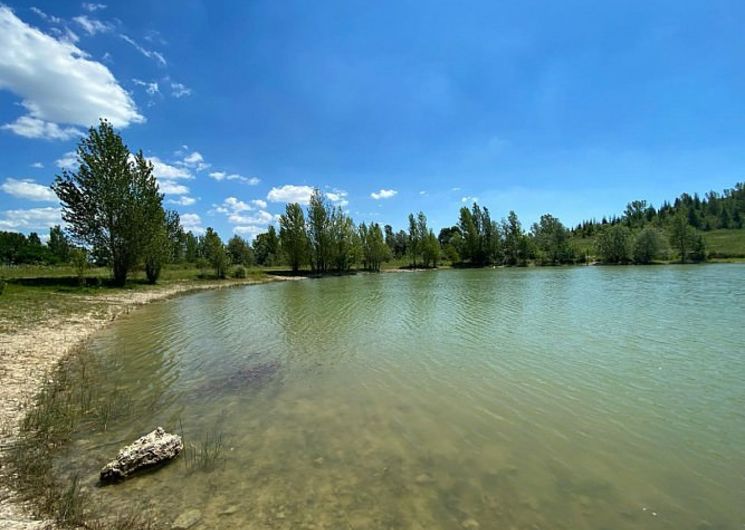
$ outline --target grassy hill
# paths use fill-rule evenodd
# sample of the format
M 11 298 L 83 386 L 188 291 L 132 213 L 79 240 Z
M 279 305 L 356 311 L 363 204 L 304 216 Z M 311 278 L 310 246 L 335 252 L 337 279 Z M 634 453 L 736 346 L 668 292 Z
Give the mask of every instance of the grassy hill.
M 703 233 L 709 255 L 713 259 L 745 259 L 745 228 L 741 229 L 724 229 L 701 232 Z M 586 237 L 584 238 L 576 237 L 571 239 L 572 243 L 581 253 L 585 253 L 591 256 L 595 254 L 595 237 Z

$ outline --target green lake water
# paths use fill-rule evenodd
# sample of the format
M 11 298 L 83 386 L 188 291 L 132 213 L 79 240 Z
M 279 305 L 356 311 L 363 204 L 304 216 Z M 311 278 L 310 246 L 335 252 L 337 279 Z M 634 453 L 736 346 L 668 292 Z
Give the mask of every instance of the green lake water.
M 745 265 L 697 266 L 599 267 L 441 271 L 325 278 L 200 293 L 144 307 L 95 336 L 89 347 L 107 367 L 106 390 L 132 403 L 130 415 L 113 421 L 105 432 L 79 429 L 59 465 L 69 473 L 78 473 L 99 500 L 112 505 L 151 503 L 168 523 L 190 508 L 202 512 L 198 528 L 435 529 L 745 529 Z M 225 441 L 224 459 L 211 471 L 189 471 L 180 461 L 112 487 L 96 487 L 97 471 L 122 446 L 158 425 L 183 434 L 188 442 L 219 433 Z

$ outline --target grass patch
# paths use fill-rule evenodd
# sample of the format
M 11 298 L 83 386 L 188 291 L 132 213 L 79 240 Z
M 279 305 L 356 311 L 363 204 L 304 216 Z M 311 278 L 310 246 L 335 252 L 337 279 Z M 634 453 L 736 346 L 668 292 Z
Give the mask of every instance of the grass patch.
M 727 230 L 714 230 L 703 233 L 707 248 L 711 258 L 745 258 L 745 229 L 729 229 Z
M 182 427 L 181 437 L 184 442 L 184 448 L 181 455 L 182 462 L 188 474 L 198 471 L 206 472 L 214 469 L 220 465 L 224 460 L 224 442 L 222 433 L 210 434 L 209 432 L 200 440 L 196 442 L 188 442 L 184 436 Z

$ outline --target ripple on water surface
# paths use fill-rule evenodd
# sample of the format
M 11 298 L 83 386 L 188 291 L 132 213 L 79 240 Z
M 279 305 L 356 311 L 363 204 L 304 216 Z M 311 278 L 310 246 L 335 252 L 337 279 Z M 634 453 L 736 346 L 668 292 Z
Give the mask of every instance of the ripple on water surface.
M 359 275 L 196 294 L 145 307 L 97 336 L 90 347 L 106 366 L 106 391 L 132 397 L 133 410 L 102 432 L 81 428 L 60 466 L 94 486 L 98 469 L 121 445 L 157 425 L 183 431 L 188 443 L 220 433 L 225 446 L 220 464 L 207 471 L 189 470 L 180 462 L 113 487 L 95 489 L 96 496 L 114 505 L 140 499 L 156 502 L 168 521 L 189 509 L 198 509 L 204 528 L 465 528 L 666 529 L 743 528 L 745 484 L 745 348 L 741 337 L 745 322 L 745 266 L 693 267 L 581 268 L 449 271 L 417 274 Z

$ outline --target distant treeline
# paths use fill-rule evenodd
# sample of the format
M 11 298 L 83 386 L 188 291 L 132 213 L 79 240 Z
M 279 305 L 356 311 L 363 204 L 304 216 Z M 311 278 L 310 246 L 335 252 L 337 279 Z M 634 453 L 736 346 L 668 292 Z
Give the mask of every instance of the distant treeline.
M 77 152 L 78 169 L 73 172 L 64 170 L 52 186 L 61 203 L 67 230 L 54 226 L 45 245 L 37 233 L 0 232 L 0 262 L 7 264 L 34 264 L 91 263 L 111 267 L 115 283 L 123 284 L 130 270 L 144 269 L 150 281 L 156 282 L 163 264 L 193 264 L 203 269 L 213 269 L 217 277 L 225 277 L 233 266 L 232 275 L 245 275 L 247 266 L 289 266 L 295 273 L 304 268 L 319 273 L 343 273 L 353 269 L 380 270 L 382 263 L 392 260 L 411 267 L 435 267 L 443 260 L 460 267 L 547 265 L 582 263 L 595 259 L 605 263 L 649 263 L 655 260 L 703 261 L 707 256 L 702 230 L 744 228 L 745 219 L 745 182 L 721 193 L 709 192 L 702 198 L 683 194 L 672 203 L 665 202 L 658 210 L 645 201 L 631 201 L 621 216 L 585 221 L 570 229 L 548 213 L 526 230 L 513 210 L 500 220 L 493 219 L 489 209 L 476 203 L 460 209 L 456 223 L 434 234 L 423 212 L 408 215 L 408 230 L 394 231 L 391 225 L 375 223 L 357 225 L 341 207 L 334 207 L 320 189 L 313 192 L 306 210 L 296 203 L 288 204 L 279 219 L 279 230 L 272 226 L 249 242 L 236 234 L 224 244 L 215 230 L 208 227 L 202 236 L 183 229 L 178 213 L 164 209 L 151 163 L 139 152 L 133 155 L 108 122 L 103 121 L 80 142 Z

